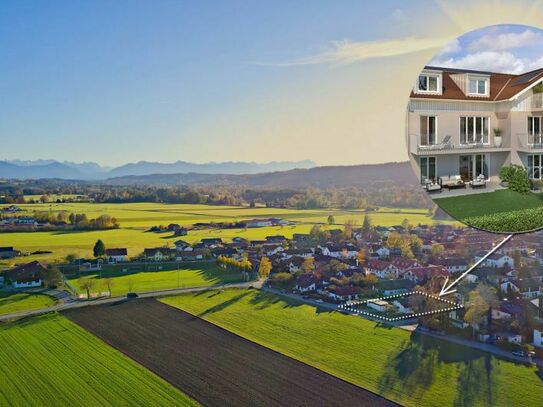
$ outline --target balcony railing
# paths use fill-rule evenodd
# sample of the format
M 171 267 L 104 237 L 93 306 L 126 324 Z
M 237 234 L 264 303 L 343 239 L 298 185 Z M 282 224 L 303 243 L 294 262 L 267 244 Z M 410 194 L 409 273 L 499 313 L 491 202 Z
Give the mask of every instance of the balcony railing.
M 543 133 L 535 134 L 528 134 L 524 133 L 522 134 L 518 134 L 518 144 L 520 148 L 527 149 L 543 149 Z
M 484 142 L 482 137 L 477 137 L 473 140 L 467 140 L 463 143 L 460 143 L 460 138 L 457 136 L 446 135 L 435 143 L 434 144 L 428 143 L 428 139 L 427 136 L 414 135 L 410 135 L 409 140 L 410 152 L 419 155 L 423 155 L 444 152 L 442 153 L 451 152 L 457 150 L 461 151 L 479 149 L 492 149 L 497 147 L 492 143 L 488 142 Z M 504 139 L 500 148 L 509 148 L 508 144 Z

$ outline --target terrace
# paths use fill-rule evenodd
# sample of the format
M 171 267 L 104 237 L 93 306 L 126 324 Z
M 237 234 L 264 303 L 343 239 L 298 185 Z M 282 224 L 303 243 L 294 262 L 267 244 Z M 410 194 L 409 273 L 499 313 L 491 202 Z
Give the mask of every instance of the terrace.
M 418 156 L 431 155 L 439 155 L 464 152 L 477 153 L 500 152 L 506 152 L 510 151 L 510 138 L 504 137 L 501 145 L 497 146 L 487 141 L 485 142 L 481 137 L 467 138 L 462 141 L 459 136 L 446 135 L 439 141 L 436 135 L 433 139 L 425 135 L 409 135 L 409 149 L 410 153 Z

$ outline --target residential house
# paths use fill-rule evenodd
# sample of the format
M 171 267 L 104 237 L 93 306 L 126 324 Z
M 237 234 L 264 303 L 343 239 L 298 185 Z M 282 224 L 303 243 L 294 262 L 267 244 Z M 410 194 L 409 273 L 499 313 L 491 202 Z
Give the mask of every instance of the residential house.
M 11 287 L 17 289 L 38 287 L 42 286 L 47 270 L 46 266 L 38 261 L 35 261 L 15 267 L 4 272 L 4 277 L 11 282 Z
M 336 287 L 329 290 L 328 295 L 329 298 L 336 301 L 345 301 L 354 300 L 358 299 L 360 292 L 360 288 L 355 286 L 344 286 L 340 287 Z
M 155 261 L 159 262 L 162 261 L 166 261 L 170 259 L 171 251 L 169 248 L 165 248 L 163 247 L 161 248 L 148 248 L 144 249 L 144 256 L 146 261 Z
M 439 265 L 443 266 L 449 273 L 462 272 L 466 271 L 468 269 L 468 265 L 469 265 L 467 260 L 460 258 L 443 258 L 438 261 Z
M 386 279 L 390 279 L 397 278 L 399 270 L 391 263 L 383 260 L 372 259 L 367 261 L 364 268 L 366 274 L 374 274 L 379 278 Z
M 111 263 L 126 262 L 128 259 L 127 253 L 127 249 L 125 248 L 112 248 L 110 249 L 106 249 L 106 257 L 107 261 L 111 264 Z
M 412 309 L 409 304 L 408 298 L 407 297 L 403 297 L 401 298 L 395 299 L 392 304 L 397 308 L 400 313 L 405 314 L 409 314 L 413 313 Z
M 367 303 L 367 306 L 372 309 L 379 312 L 385 312 L 393 307 L 386 301 L 382 300 L 375 299 L 377 300 L 372 300 Z
M 197 250 L 180 250 L 176 251 L 175 257 L 176 261 L 190 261 L 203 260 L 204 258 L 204 250 L 200 249 L 195 249 Z
M 0 247 L 0 258 L 3 259 L 8 259 L 16 257 L 20 255 L 20 251 L 18 250 L 16 250 L 12 247 Z
M 500 167 L 510 164 L 519 164 L 527 168 L 530 178 L 541 179 L 543 172 L 543 138 L 542 127 L 543 95 L 540 91 L 543 78 L 543 69 L 517 74 L 510 74 L 427 66 L 420 74 L 411 93 L 407 116 L 408 147 L 412 164 L 419 175 L 421 182 L 459 175 L 463 181 L 469 181 L 481 174 L 490 181 L 498 181 Z M 501 129 L 501 137 L 496 137 L 492 129 Z
M 507 255 L 495 252 L 486 258 L 481 264 L 484 267 L 502 268 L 505 267 L 513 268 L 514 264 L 513 258 Z M 475 255 L 475 260 L 476 262 L 482 259 L 487 253 L 481 252 Z
M 379 281 L 376 288 L 379 291 L 385 296 L 404 294 L 410 291 L 415 287 L 415 283 L 410 280 L 406 279 L 400 279 L 396 280 L 387 280 Z
M 296 289 L 302 293 L 313 291 L 315 291 L 317 287 L 318 280 L 311 274 L 304 274 L 300 276 L 299 276 L 296 282 Z
M 221 238 L 203 238 L 202 240 L 201 238 L 201 243 L 204 247 L 209 248 L 217 246 L 222 244 L 223 242 Z
M 174 243 L 176 250 L 180 251 L 187 250 L 190 248 L 190 244 L 187 242 L 183 240 L 176 240 Z
M 430 265 L 431 266 L 411 268 L 404 273 L 404 278 L 408 279 L 416 283 L 422 283 L 427 280 L 434 276 L 438 276 L 447 277 L 449 274 L 446 269 L 440 266 L 436 266 Z

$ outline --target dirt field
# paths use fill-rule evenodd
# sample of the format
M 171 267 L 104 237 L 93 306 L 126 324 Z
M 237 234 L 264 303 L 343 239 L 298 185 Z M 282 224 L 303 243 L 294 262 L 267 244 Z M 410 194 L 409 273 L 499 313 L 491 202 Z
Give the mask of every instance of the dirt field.
M 106 306 L 101 306 L 67 311 L 64 315 L 160 376 L 194 399 L 207 406 L 238 406 L 242 405 L 261 406 L 366 406 L 390 406 L 395 404 L 370 392 L 285 356 L 258 345 L 191 315 L 154 300 L 137 300 Z

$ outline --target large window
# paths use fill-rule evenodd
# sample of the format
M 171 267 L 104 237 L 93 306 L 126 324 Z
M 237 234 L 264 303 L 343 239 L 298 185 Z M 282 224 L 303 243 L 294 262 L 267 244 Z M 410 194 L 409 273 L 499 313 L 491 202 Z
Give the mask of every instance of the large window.
M 486 79 L 471 78 L 470 80 L 469 78 L 468 89 L 468 93 L 472 95 L 475 95 L 484 96 L 488 94 L 488 80 Z
M 436 181 L 436 157 L 420 157 L 421 179 L 421 183 L 423 183 L 427 180 Z
M 539 145 L 543 144 L 543 139 L 541 129 L 541 117 L 528 117 L 528 143 L 532 145 Z
M 542 169 L 543 163 L 543 155 L 539 154 L 531 154 L 527 156 L 528 160 L 528 174 L 531 179 L 538 179 L 538 180 L 542 179 L 543 167 Z
M 421 74 L 420 76 L 419 74 L 417 89 L 420 92 L 439 93 L 439 75 Z
M 460 117 L 460 144 L 489 144 L 489 117 Z
M 421 130 L 420 135 L 421 135 L 420 144 L 423 145 L 433 145 L 437 144 L 436 118 L 435 116 L 420 116 L 420 126 Z
M 469 181 L 480 175 L 484 175 L 485 179 L 488 179 L 489 175 L 488 170 L 488 159 L 486 154 L 473 154 L 471 155 L 461 155 L 459 158 L 459 171 L 461 176 L 464 181 Z

